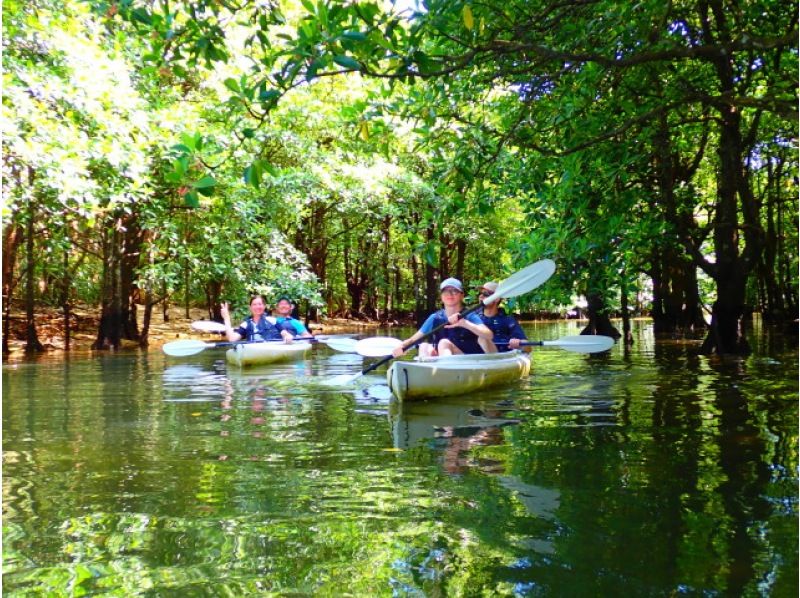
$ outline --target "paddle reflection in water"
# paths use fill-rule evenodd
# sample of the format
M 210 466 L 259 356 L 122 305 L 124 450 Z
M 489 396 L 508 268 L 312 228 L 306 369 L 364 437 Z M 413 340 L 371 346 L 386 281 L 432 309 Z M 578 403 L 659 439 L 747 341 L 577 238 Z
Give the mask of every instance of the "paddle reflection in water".
M 193 402 L 218 401 L 226 390 L 229 382 L 224 372 L 204 369 L 200 366 L 191 364 L 179 364 L 169 366 L 165 368 L 162 379 L 163 385 L 163 396 L 165 401 L 176 402 Z

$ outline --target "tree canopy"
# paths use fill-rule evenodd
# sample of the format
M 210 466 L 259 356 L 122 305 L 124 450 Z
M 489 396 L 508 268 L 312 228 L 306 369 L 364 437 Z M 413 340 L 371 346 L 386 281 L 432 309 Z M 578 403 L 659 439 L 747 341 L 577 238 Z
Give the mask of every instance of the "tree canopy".
M 420 3 L 315 1 L 283 2 L 52 2 L 4 3 L 6 60 L 4 99 L 4 300 L 24 300 L 32 327 L 36 302 L 68 308 L 75 300 L 98 302 L 104 307 L 97 347 L 141 336 L 135 307 L 169 300 L 206 305 L 212 317 L 223 298 L 244 306 L 247 292 L 290 293 L 310 311 L 389 319 L 412 313 L 419 317 L 436 306 L 438 280 L 453 274 L 474 285 L 503 276 L 533 260 L 551 256 L 559 265 L 557 279 L 513 307 L 564 312 L 585 296 L 590 317 L 588 331 L 613 331 L 609 316 L 639 308 L 652 315 L 658 332 L 705 331 L 704 308 L 712 315 L 704 350 L 722 353 L 746 352 L 741 324 L 754 309 L 770 322 L 794 317 L 797 309 L 797 14 L 790 6 L 770 0 L 613 3 L 432 0 Z

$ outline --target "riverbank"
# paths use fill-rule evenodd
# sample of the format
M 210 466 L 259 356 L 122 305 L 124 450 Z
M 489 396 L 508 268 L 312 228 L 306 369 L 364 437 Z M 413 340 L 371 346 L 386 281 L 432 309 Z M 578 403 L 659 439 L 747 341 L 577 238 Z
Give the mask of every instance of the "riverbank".
M 161 309 L 154 311 L 149 329 L 148 348 L 158 348 L 167 342 L 188 338 L 218 340 L 222 338 L 220 334 L 205 334 L 192 329 L 190 324 L 194 321 L 207 319 L 207 311 L 197 308 L 190 309 L 188 318 L 184 308 L 176 307 L 169 310 L 166 321 Z M 49 308 L 39 308 L 36 313 L 36 325 L 38 338 L 48 355 L 65 351 L 65 325 L 63 313 L 59 309 Z M 75 352 L 90 351 L 97 337 L 100 315 L 98 310 L 77 307 L 71 312 L 70 325 L 70 350 Z M 311 330 L 315 333 L 335 334 L 341 332 L 378 330 L 379 322 L 333 318 L 310 323 Z M 24 311 L 13 310 L 9 319 L 10 330 L 8 342 L 10 353 L 3 357 L 13 359 L 24 355 L 26 340 L 26 320 Z M 137 340 L 123 340 L 121 349 L 135 349 L 140 346 Z M 138 319 L 141 328 L 141 312 Z
M 181 339 L 193 338 L 211 341 L 223 340 L 221 334 L 208 334 L 199 332 L 191 328 L 192 322 L 207 319 L 208 313 L 202 308 L 190 308 L 188 318 L 184 307 L 173 307 L 168 312 L 166 321 L 161 309 L 153 311 L 148 337 L 148 348 L 159 348 L 165 343 Z M 77 306 L 71 311 L 70 326 L 70 352 L 92 352 L 92 345 L 97 337 L 100 315 L 99 310 L 86 306 Z M 45 350 L 45 354 L 65 353 L 65 329 L 63 313 L 57 308 L 37 308 L 36 317 L 38 338 Z M 375 320 L 336 318 L 327 318 L 320 321 L 310 322 L 309 327 L 316 334 L 332 334 L 348 332 L 358 332 L 368 335 L 375 335 L 379 329 L 386 329 L 387 325 Z M 20 310 L 13 310 L 10 317 L 9 352 L 3 359 L 18 359 L 25 355 L 26 336 L 25 313 Z M 519 321 L 550 321 L 558 319 L 551 314 L 525 314 Z M 139 349 L 139 341 L 123 339 L 121 350 Z M 570 320 L 580 329 L 586 320 L 579 318 Z M 392 325 L 413 327 L 415 322 L 397 322 Z M 140 309 L 138 323 L 141 328 L 142 313 Z

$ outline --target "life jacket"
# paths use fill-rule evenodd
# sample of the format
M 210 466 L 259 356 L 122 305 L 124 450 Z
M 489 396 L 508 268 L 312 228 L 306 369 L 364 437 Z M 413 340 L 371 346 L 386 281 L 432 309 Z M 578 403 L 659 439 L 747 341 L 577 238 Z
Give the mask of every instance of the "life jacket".
M 303 323 L 299 320 L 291 316 L 284 317 L 283 315 L 276 317 L 277 326 L 287 330 L 294 335 L 306 334 L 308 331 Z
M 497 345 L 498 352 L 504 352 L 512 350 L 507 345 L 502 343 L 514 338 L 526 339 L 526 336 L 513 316 L 506 314 L 504 310 L 500 308 L 495 316 L 490 317 L 481 312 L 480 317 L 483 322 L 494 334 L 493 340 Z
M 271 323 L 266 316 L 262 316 L 256 325 L 251 315 L 245 322 L 245 337 L 247 341 L 272 340 L 282 340 L 281 330 L 286 330 L 286 326 Z M 290 328 L 289 332 L 294 335 L 294 330 Z
M 485 352 L 479 343 L 477 335 L 470 331 L 462 327 L 454 327 L 452 328 L 443 328 L 434 333 L 432 337 L 432 341 L 435 345 L 441 340 L 446 338 L 452 342 L 465 354 L 481 354 Z M 435 312 L 433 322 L 433 329 L 449 322 L 444 309 Z

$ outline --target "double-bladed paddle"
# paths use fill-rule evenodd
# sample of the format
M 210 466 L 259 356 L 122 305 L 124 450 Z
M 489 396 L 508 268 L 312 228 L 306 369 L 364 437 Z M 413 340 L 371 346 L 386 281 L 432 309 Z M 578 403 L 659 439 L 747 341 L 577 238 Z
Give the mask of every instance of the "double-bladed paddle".
M 190 356 L 201 352 L 209 348 L 215 348 L 230 347 L 242 344 L 279 343 L 284 343 L 283 339 L 256 341 L 214 342 L 207 342 L 199 340 L 188 339 L 170 342 L 163 345 L 162 349 L 165 354 L 172 356 Z M 321 343 L 325 344 L 335 350 L 345 352 L 355 352 L 356 340 L 351 338 L 337 337 L 324 338 L 308 337 L 296 337 L 294 340 L 298 342 Z
M 555 271 L 555 263 L 549 259 L 544 259 L 526 267 L 500 282 L 495 292 L 490 296 L 485 298 L 476 305 L 469 308 L 460 314 L 462 318 L 476 311 L 485 305 L 501 299 L 505 299 L 521 295 L 530 292 L 548 280 Z M 390 354 L 356 374 L 339 376 L 328 381 L 328 385 L 346 385 L 393 359 L 393 355 Z M 444 323 L 423 336 L 405 349 L 410 349 L 430 337 L 449 323 Z
M 563 337 L 556 340 L 542 341 L 522 341 L 519 346 L 551 346 L 578 353 L 595 353 L 609 350 L 614 344 L 614 339 L 608 336 L 592 335 L 576 335 Z M 402 344 L 402 340 L 392 337 L 370 337 L 356 342 L 354 349 L 356 353 L 366 357 L 380 357 L 391 355 L 394 350 Z M 497 341 L 495 345 L 508 345 L 509 341 Z

